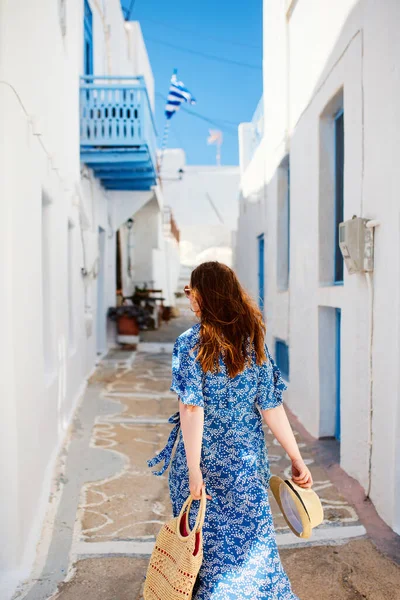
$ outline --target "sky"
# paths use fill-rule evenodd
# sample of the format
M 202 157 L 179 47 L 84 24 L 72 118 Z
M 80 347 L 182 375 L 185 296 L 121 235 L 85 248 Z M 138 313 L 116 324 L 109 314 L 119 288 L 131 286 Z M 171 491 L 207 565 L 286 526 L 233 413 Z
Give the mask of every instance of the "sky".
M 178 77 L 192 93 L 197 104 L 184 107 L 198 117 L 193 116 L 182 109 L 171 118 L 168 147 L 182 147 L 185 151 L 187 164 L 216 164 L 216 146 L 206 145 L 210 129 L 222 129 L 224 137 L 221 154 L 221 165 L 238 165 L 237 125 L 241 122 L 250 121 L 262 93 L 262 0 L 174 0 L 167 2 L 160 0 L 135 0 L 131 18 L 140 22 L 155 79 L 156 93 L 156 118 L 159 147 L 161 142 L 165 121 L 164 115 L 165 101 L 173 69 L 178 68 Z M 250 65 L 244 66 L 207 58 L 190 52 L 206 54 L 228 61 Z M 209 124 L 204 118 L 215 122 Z M 169 44 L 182 48 L 172 48 Z

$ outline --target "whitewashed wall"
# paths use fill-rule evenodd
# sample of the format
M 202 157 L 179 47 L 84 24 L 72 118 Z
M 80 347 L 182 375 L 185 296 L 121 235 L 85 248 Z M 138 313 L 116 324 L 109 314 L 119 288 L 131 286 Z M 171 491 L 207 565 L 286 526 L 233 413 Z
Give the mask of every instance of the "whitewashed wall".
M 269 342 L 278 337 L 286 340 L 290 349 L 290 383 L 287 398 L 289 406 L 314 436 L 324 435 L 328 417 L 320 396 L 320 352 L 324 352 L 324 342 L 319 333 L 319 307 L 337 307 L 342 309 L 341 438 L 341 466 L 367 489 L 371 478 L 371 498 L 381 516 L 395 531 L 400 532 L 400 385 L 398 372 L 399 356 L 400 218 L 395 177 L 400 145 L 398 102 L 400 87 L 398 73 L 400 5 L 393 0 L 380 4 L 369 0 L 320 3 L 316 0 L 299 0 L 295 2 L 264 0 L 264 89 L 265 133 L 262 162 L 257 154 L 245 169 L 241 179 L 242 196 L 238 232 L 237 265 L 242 279 L 251 288 L 257 286 L 256 237 L 260 231 L 260 216 L 265 213 L 266 259 L 266 313 Z M 375 292 L 374 319 L 372 422 L 370 411 L 368 293 L 365 276 L 344 274 L 344 286 L 320 285 L 320 229 L 319 213 L 330 190 L 323 164 L 324 149 L 320 144 L 320 116 L 343 87 L 345 147 L 344 219 L 356 215 L 380 220 L 381 226 L 376 230 L 374 288 Z M 290 265 L 289 291 L 278 292 L 277 230 L 282 171 L 279 165 L 289 151 L 291 176 Z M 250 183 L 263 177 L 267 189 L 262 198 L 253 193 L 258 187 Z M 372 427 L 372 465 L 369 473 L 369 434 Z
M 237 226 L 238 206 L 237 202 L 239 178 L 239 168 L 230 166 L 186 165 L 185 155 L 182 149 L 170 149 L 165 152 L 162 169 L 163 183 L 163 193 L 165 204 L 171 207 L 181 233 L 181 264 L 195 265 L 204 260 L 222 260 L 230 265 L 232 261 L 231 236 Z M 184 170 L 179 180 L 179 169 Z
M 2 509 L 0 515 L 0 537 L 4 542 L 0 549 L 0 596 L 5 599 L 20 579 L 27 575 L 32 564 L 48 500 L 55 459 L 66 434 L 74 410 L 99 351 L 106 350 L 105 314 L 108 306 L 115 304 L 115 233 L 126 205 L 117 207 L 86 168 L 81 172 L 79 149 L 79 83 L 83 62 L 83 1 L 76 0 L 66 3 L 66 34 L 61 31 L 58 1 L 47 0 L 37 3 L 0 0 L 0 279 L 1 377 L 2 418 L 0 422 L 0 449 L 7 460 L 0 463 L 0 480 L 2 484 Z M 93 12 L 95 72 L 99 74 L 144 74 L 153 100 L 154 83 L 138 24 L 133 23 L 127 32 L 122 17 L 119 0 L 89 0 Z M 134 213 L 143 198 L 132 193 L 127 201 L 131 205 L 126 214 Z M 99 247 L 103 250 L 102 270 L 99 274 Z M 82 278 L 81 267 L 86 267 L 90 276 Z M 111 35 L 105 44 L 105 26 Z M 44 222 L 42 216 L 42 203 L 46 205 Z M 89 336 L 86 326 L 91 320 L 92 324 Z M 47 258 L 43 266 L 42 251 Z M 45 287 L 41 282 L 44 269 Z

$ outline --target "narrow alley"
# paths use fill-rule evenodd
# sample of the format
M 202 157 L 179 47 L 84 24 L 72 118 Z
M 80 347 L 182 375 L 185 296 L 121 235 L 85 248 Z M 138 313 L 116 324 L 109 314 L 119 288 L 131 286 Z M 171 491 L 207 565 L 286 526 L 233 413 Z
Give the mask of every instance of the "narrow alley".
M 181 437 L 171 487 L 174 510 L 186 500 L 186 467 L 190 463 L 192 495 L 202 482 L 197 463 L 201 445 L 211 494 L 214 474 L 219 474 L 215 503 L 209 501 L 204 540 L 214 551 L 204 558 L 192 597 L 203 600 L 400 600 L 400 210 L 396 168 L 400 158 L 399 0 L 283 0 L 175 2 L 124 0 L 0 0 L 0 301 L 1 361 L 0 478 L 2 485 L 0 523 L 0 600 L 143 600 L 145 576 L 158 532 L 172 514 L 168 469 L 156 478 L 147 464 L 179 430 L 177 393 L 183 402 L 208 408 L 201 438 L 201 412 L 189 419 L 186 440 L 197 441 L 194 459 Z M 263 430 L 272 473 L 314 490 L 322 502 L 324 518 L 308 540 L 295 536 L 269 493 L 281 562 L 276 549 L 266 491 L 244 472 L 263 454 Z M 259 359 L 263 338 L 274 364 L 262 365 L 275 382 L 265 395 L 259 367 L 236 379 L 244 363 L 240 350 L 250 335 Z M 321 507 L 313 492 L 291 497 L 305 526 L 317 524 L 306 499 L 314 498 L 321 522 Z M 202 325 L 188 335 L 199 336 L 201 365 L 186 360 L 193 347 L 181 339 L 173 355 L 175 339 L 199 320 Z M 282 399 L 298 445 L 294 441 L 283 410 L 265 414 L 264 430 L 255 406 L 271 409 Z M 227 350 L 226 381 L 210 368 Z M 153 572 L 168 581 L 157 565 Z M 153 584 L 154 594 L 168 595 Z M 178 575 L 190 579 L 186 568 Z
M 35 578 L 14 597 L 29 600 L 140 600 L 142 587 L 155 536 L 162 524 L 172 515 L 167 482 L 168 471 L 161 477 L 153 476 L 145 461 L 164 446 L 172 426 L 166 419 L 177 410 L 177 398 L 169 389 L 170 383 L 172 346 L 176 336 L 194 323 L 188 310 L 181 309 L 181 315 L 157 331 L 144 332 L 138 350 L 111 349 L 99 364 L 91 379 L 73 425 L 53 487 L 52 504 L 47 523 L 41 543 Z M 321 498 L 324 507 L 325 521 L 314 531 L 310 542 L 302 542 L 291 534 L 271 497 L 278 540 L 282 558 L 297 595 L 308 600 L 355 600 L 365 598 L 377 600 L 396 600 L 400 583 L 400 574 L 395 564 L 375 547 L 358 515 L 355 507 L 340 494 L 318 457 L 315 443 L 292 418 L 292 424 L 306 462 L 311 468 L 315 483 L 314 488 Z M 265 431 L 272 473 L 289 475 L 290 463 L 282 450 L 270 433 Z M 46 562 L 40 565 L 40 556 L 47 556 Z M 395 552 L 389 544 L 386 550 Z

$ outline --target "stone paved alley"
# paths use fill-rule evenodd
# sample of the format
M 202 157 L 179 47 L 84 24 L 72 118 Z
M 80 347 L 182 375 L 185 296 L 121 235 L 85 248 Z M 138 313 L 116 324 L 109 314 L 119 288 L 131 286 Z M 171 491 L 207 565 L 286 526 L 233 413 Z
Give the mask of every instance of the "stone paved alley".
M 163 447 L 171 427 L 166 420 L 177 408 L 177 397 L 169 391 L 172 344 L 178 334 L 192 325 L 191 315 L 182 310 L 182 315 L 158 331 L 145 333 L 136 352 L 118 349 L 111 350 L 102 360 L 91 378 L 76 418 L 64 453 L 61 457 L 49 509 L 48 520 L 42 538 L 34 578 L 15 597 L 30 600 L 139 600 L 148 559 L 156 533 L 171 513 L 167 484 L 168 471 L 161 477 L 153 477 L 145 461 Z M 273 501 L 274 516 L 282 558 L 296 592 L 302 600 L 394 600 L 400 598 L 400 570 L 392 559 L 398 549 L 398 539 L 382 523 L 371 506 L 361 500 L 359 490 L 314 440 L 292 419 L 303 455 L 312 470 L 315 486 L 324 504 L 325 522 L 314 532 L 311 543 L 302 543 L 290 533 Z M 289 461 L 270 433 L 266 433 L 272 472 L 289 474 Z

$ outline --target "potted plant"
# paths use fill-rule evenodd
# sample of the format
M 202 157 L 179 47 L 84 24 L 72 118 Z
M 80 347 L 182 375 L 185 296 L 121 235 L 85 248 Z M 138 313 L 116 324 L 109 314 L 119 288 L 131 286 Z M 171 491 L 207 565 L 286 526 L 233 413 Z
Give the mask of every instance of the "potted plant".
M 131 336 L 135 336 L 139 335 L 140 323 L 144 320 L 145 316 L 139 306 L 131 305 L 122 305 L 115 307 L 110 307 L 108 311 L 108 316 L 111 320 L 115 320 L 117 323 L 117 330 L 119 335 Z

